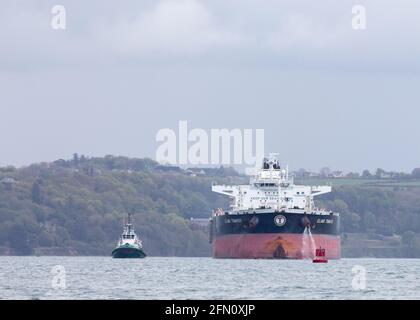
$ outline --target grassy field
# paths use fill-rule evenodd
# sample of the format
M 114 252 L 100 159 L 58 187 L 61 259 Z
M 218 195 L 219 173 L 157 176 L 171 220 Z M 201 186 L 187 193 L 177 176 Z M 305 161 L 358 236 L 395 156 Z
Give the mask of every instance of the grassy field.
M 306 179 L 296 179 L 295 182 L 296 184 L 315 185 L 330 185 L 334 187 L 339 186 L 346 186 L 359 185 L 381 187 L 420 187 L 420 179 L 414 180 L 404 180 L 382 179 L 373 179 L 351 178 L 310 178 Z

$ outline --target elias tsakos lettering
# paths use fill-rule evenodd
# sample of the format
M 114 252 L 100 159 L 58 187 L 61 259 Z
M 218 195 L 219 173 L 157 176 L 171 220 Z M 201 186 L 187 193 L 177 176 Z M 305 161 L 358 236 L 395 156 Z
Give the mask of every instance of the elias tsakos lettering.
M 255 153 L 253 153 L 254 149 L 253 129 L 211 129 L 209 135 L 204 129 L 196 128 L 188 131 L 187 121 L 179 121 L 178 134 L 173 130 L 167 128 L 159 130 L 156 135 L 156 141 L 161 143 L 158 147 L 156 153 L 156 160 L 162 163 L 177 164 L 182 165 L 189 164 L 196 165 L 200 164 L 227 165 L 231 164 L 240 165 L 245 164 L 251 166 L 264 157 L 264 129 L 255 129 Z

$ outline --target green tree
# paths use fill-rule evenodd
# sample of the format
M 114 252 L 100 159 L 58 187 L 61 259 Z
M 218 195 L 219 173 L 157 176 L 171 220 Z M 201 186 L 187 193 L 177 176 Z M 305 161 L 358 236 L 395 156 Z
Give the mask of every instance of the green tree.
M 417 168 L 413 169 L 412 174 L 411 172 L 411 177 L 416 179 L 420 178 L 420 168 Z
M 31 241 L 29 239 L 29 235 L 26 228 L 23 226 L 19 224 L 14 224 L 9 231 L 9 235 L 8 238 L 10 246 L 14 250 L 17 255 L 28 255 L 32 254 L 33 250 Z
M 377 232 L 383 235 L 388 236 L 393 236 L 395 233 L 395 227 L 389 224 L 384 224 L 379 227 L 381 228 L 377 228 Z
M 375 229 L 376 225 L 376 218 L 374 214 L 372 212 L 368 211 L 364 214 L 362 221 L 364 226 L 366 230 L 371 229 Z
M 73 165 L 76 167 L 78 167 L 79 163 L 79 158 L 78 153 L 74 153 L 73 156 Z
M 416 234 L 412 231 L 411 230 L 403 233 L 402 238 L 402 243 L 407 246 L 411 248 L 414 247 L 416 238 Z
M 41 184 L 39 180 L 38 180 L 33 183 L 31 191 L 31 196 L 32 202 L 33 202 L 40 205 L 41 204 L 43 203 L 43 192 L 41 186 Z
M 384 170 L 380 168 L 378 168 L 375 173 L 375 177 L 377 178 L 381 178 L 383 175 L 384 174 L 386 173 L 385 170 Z
M 366 178 L 368 179 L 372 177 L 372 174 L 368 171 L 370 170 L 364 169 L 366 170 L 363 170 L 362 174 L 362 178 Z
M 343 230 L 343 231 L 348 232 L 353 232 L 358 231 L 359 227 L 359 224 L 361 220 L 361 218 L 359 214 L 352 212 L 346 212 L 342 214 Z

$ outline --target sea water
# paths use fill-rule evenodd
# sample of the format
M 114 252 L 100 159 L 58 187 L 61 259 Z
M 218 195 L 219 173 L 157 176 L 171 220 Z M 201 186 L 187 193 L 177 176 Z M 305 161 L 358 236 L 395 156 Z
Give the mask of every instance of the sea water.
M 315 264 L 308 260 L 261 260 L 164 257 L 148 257 L 144 259 L 113 259 L 109 257 L 10 257 L 2 256 L 0 260 L 0 299 L 420 299 L 420 259 L 351 259 L 331 260 L 326 264 Z

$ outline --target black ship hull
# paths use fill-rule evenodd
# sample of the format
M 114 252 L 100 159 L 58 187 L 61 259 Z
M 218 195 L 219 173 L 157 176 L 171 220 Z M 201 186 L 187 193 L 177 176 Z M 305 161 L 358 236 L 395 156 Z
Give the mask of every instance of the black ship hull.
M 327 259 L 339 259 L 341 255 L 339 228 L 339 214 L 307 214 L 291 212 L 266 211 L 261 213 L 251 213 L 229 214 L 214 216 L 210 228 L 210 235 L 213 246 L 213 258 L 241 258 L 296 259 L 313 258 L 316 248 L 321 247 L 325 249 Z

